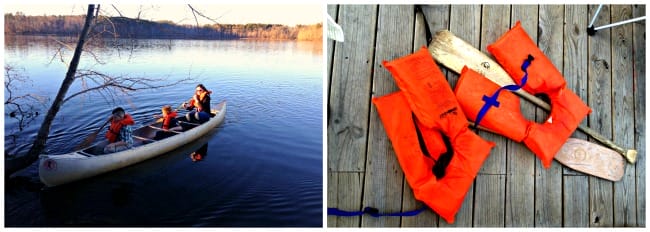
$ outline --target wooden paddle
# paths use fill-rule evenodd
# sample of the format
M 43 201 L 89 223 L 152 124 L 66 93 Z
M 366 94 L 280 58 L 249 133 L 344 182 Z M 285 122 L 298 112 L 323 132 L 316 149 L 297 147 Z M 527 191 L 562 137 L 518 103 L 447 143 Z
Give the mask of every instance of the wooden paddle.
M 93 133 L 88 136 L 84 141 L 75 148 L 75 150 L 79 150 L 83 148 L 88 147 L 96 138 L 96 137 L 101 130 L 111 121 L 107 120 L 100 128 Z
M 607 148 L 581 139 L 569 138 L 565 144 L 561 148 L 559 152 L 555 155 L 554 159 L 565 166 L 577 171 L 612 181 L 618 181 L 623 178 L 625 167 L 625 160 L 613 150 Z M 497 134 L 499 134 L 488 129 L 478 125 L 478 129 Z M 470 126 L 474 127 L 474 123 L 470 121 Z
M 464 65 L 476 71 L 500 86 L 510 85 L 515 83 L 500 65 L 485 54 L 478 50 L 449 31 L 442 30 L 435 33 L 435 36 L 430 43 L 428 48 L 433 57 L 441 64 L 459 74 Z M 617 145 L 612 141 L 608 139 L 586 126 L 578 125 L 579 129 L 620 154 L 628 160 L 632 164 L 636 162 L 637 151 L 631 149 L 627 150 Z M 536 97 L 520 89 L 514 93 L 530 101 L 536 105 L 548 111 L 550 107 L 547 103 Z
M 190 98 L 186 101 L 181 103 L 180 104 L 176 109 L 176 110 L 185 109 L 183 106 L 183 103 L 188 103 L 189 105 L 189 102 L 194 98 L 192 97 Z

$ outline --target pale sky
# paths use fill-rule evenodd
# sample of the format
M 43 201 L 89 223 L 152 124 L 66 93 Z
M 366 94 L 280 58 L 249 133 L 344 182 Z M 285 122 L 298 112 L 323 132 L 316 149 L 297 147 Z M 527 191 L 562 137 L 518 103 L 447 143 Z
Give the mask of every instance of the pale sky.
M 323 23 L 324 4 L 274 4 L 270 5 L 254 4 L 239 5 L 225 4 L 215 4 L 211 5 L 195 4 L 191 4 L 194 8 L 210 18 L 216 19 L 218 23 L 231 24 L 262 23 L 275 24 L 282 24 L 292 26 L 296 24 L 308 24 Z M 151 20 L 170 20 L 179 24 L 195 24 L 194 16 L 187 4 L 159 3 L 143 3 L 142 5 L 130 4 L 113 4 L 126 17 L 136 18 L 140 10 L 142 12 L 140 18 Z M 81 15 L 86 13 L 87 8 L 87 4 L 80 4 L 62 3 L 60 4 L 28 4 L 24 5 L 8 4 L 3 4 L 3 9 L 4 13 L 14 13 L 19 11 L 27 15 Z M 110 16 L 120 16 L 111 4 L 101 4 L 102 14 Z M 197 15 L 200 25 L 214 23 Z

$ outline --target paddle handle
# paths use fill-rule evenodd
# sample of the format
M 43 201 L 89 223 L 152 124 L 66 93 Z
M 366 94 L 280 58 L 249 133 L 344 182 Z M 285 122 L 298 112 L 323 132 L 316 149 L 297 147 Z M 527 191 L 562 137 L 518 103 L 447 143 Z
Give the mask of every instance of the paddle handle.
M 460 74 L 463 67 L 466 66 L 478 72 L 494 83 L 500 86 L 515 84 L 515 83 L 500 65 L 487 55 L 478 50 L 474 47 L 456 36 L 448 30 L 442 30 L 435 33 L 435 36 L 429 45 L 429 51 L 435 59 L 446 67 Z M 613 142 L 592 129 L 582 125 L 578 125 L 578 129 L 625 157 L 627 161 L 633 164 L 636 162 L 637 150 L 627 150 L 617 145 Z M 514 93 L 549 112 L 551 108 L 550 105 L 538 98 L 520 89 Z
M 77 146 L 75 149 L 78 150 L 84 148 L 92 143 L 95 139 L 97 135 L 110 121 L 111 120 L 107 120 L 100 128 L 93 133 L 91 134 L 78 145 Z
M 180 103 L 180 104 L 177 108 L 177 110 L 184 109 L 186 108 L 183 107 L 183 103 L 187 103 L 191 101 L 193 98 L 192 96 L 191 99 L 190 97 L 187 101 Z
M 104 124 L 94 133 L 97 134 L 110 122 L 110 121 L 111 120 L 106 120 Z

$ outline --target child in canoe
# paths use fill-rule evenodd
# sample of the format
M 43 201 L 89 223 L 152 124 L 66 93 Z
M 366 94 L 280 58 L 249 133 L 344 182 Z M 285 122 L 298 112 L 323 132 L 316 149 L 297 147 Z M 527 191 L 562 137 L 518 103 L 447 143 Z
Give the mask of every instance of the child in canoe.
M 161 128 L 164 130 L 156 132 L 156 137 L 155 135 L 154 140 L 158 140 L 172 136 L 177 133 L 175 133 L 168 130 L 175 131 L 182 131 L 182 127 L 178 123 L 177 116 L 177 112 L 172 110 L 171 106 L 166 105 L 161 108 L 162 115 L 154 115 L 155 118 L 161 118 L 162 120 Z
M 112 115 L 108 119 L 110 122 L 110 126 L 107 132 L 106 137 L 108 140 L 109 144 L 104 147 L 104 153 L 111 153 L 120 151 L 128 149 L 133 146 L 132 125 L 134 125 L 134 121 L 130 115 L 125 113 L 124 108 L 118 107 L 112 111 Z

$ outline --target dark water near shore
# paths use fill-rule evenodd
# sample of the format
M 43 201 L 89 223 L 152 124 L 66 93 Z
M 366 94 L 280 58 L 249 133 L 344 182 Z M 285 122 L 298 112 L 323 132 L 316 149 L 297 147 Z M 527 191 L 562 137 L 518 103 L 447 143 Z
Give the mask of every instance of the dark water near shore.
M 114 75 L 126 75 L 174 80 L 190 77 L 196 79 L 189 83 L 161 89 L 140 91 L 131 95 L 105 96 L 94 94 L 73 99 L 64 105 L 53 125 L 47 147 L 47 154 L 62 154 L 69 152 L 89 134 L 101 125 L 114 107 L 121 106 L 134 117 L 137 126 L 151 122 L 153 114 L 158 114 L 161 106 L 167 104 L 175 107 L 192 95 L 196 83 L 202 83 L 213 92 L 212 103 L 228 100 L 226 120 L 212 135 L 154 159 L 90 179 L 54 188 L 44 188 L 38 177 L 38 167 L 33 165 L 5 184 L 5 226 L 263 226 L 267 227 L 290 226 L 322 226 L 322 50 L 321 43 L 284 41 L 121 40 L 92 50 L 103 63 L 96 63 L 89 52 L 83 56 L 80 68 L 92 69 Z M 55 54 L 59 47 L 53 40 L 42 37 L 5 38 L 5 63 L 19 69 L 22 75 L 29 76 L 32 82 L 20 90 L 53 98 L 67 69 Z M 42 115 L 19 133 L 16 121 L 6 114 L 4 119 L 5 151 L 11 154 L 25 152 L 40 126 Z M 207 155 L 202 162 L 192 162 L 188 154 L 199 149 L 207 149 Z M 68 61 L 73 52 L 65 51 L 63 58 Z M 80 90 L 81 86 L 77 83 L 70 91 Z

